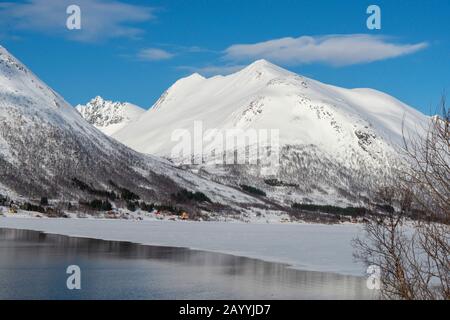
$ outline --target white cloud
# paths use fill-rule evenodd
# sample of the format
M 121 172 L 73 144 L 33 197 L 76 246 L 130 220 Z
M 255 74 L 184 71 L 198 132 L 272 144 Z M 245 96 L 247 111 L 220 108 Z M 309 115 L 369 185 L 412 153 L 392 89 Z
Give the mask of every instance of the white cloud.
M 156 48 L 148 48 L 141 50 L 138 54 L 138 58 L 142 60 L 146 60 L 155 61 L 171 59 L 175 54 L 169 52 L 165 50 Z
M 231 61 L 246 61 L 264 58 L 273 62 L 291 65 L 295 65 L 306 64 L 315 62 L 339 66 L 367 63 L 401 56 L 414 53 L 427 47 L 429 45 L 425 42 L 414 44 L 401 44 L 390 42 L 388 38 L 384 37 L 360 34 L 353 34 L 349 35 L 330 35 L 317 37 L 303 36 L 296 38 L 289 37 L 251 44 L 239 44 L 233 45 L 226 49 L 224 58 Z
M 14 31 L 21 30 L 47 33 L 52 34 L 64 35 L 72 39 L 80 41 L 95 41 L 119 37 L 138 37 L 144 30 L 132 25 L 149 21 L 154 19 L 154 9 L 145 6 L 129 4 L 120 1 L 112 0 L 28 0 L 22 3 L 14 2 L 8 2 L 0 4 L 0 28 Z M 73 30 L 71 31 L 66 28 L 66 22 L 68 15 L 65 9 L 72 4 L 77 4 L 81 9 L 81 30 Z

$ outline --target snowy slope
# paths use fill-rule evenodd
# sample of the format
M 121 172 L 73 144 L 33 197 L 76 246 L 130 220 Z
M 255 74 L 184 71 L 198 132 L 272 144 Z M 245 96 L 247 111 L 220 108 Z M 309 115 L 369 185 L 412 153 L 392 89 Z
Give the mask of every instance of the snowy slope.
M 127 125 L 137 120 L 145 111 L 145 110 L 133 104 L 129 103 L 114 102 L 106 100 L 99 96 L 97 96 L 85 105 L 77 105 L 76 108 L 83 118 L 107 135 L 112 135 Z
M 47 196 L 51 198 L 70 200 L 83 199 L 86 195 L 75 186 L 72 179 L 76 178 L 96 188 L 103 190 L 110 188 L 110 181 L 127 188 L 141 196 L 145 201 L 164 202 L 170 200 L 172 194 L 182 188 L 206 193 L 213 201 L 239 210 L 240 206 L 261 202 L 256 199 L 232 188 L 208 181 L 193 174 L 174 167 L 170 163 L 151 156 L 145 156 L 130 149 L 103 134 L 82 118 L 80 114 L 61 97 L 39 79 L 5 49 L 0 46 L 0 192 L 6 193 L 13 197 L 36 198 Z
M 425 121 L 425 116 L 414 109 L 389 96 L 375 90 L 363 89 L 349 90 L 327 85 L 292 73 L 261 59 L 239 72 L 225 77 L 219 76 L 208 79 L 196 74 L 180 80 L 167 90 L 154 106 L 133 125 L 113 136 L 138 150 L 152 154 L 169 155 L 175 142 L 167 144 L 174 129 L 193 127 L 193 121 L 202 120 L 207 128 L 230 128 L 235 127 L 248 128 L 277 129 L 281 130 L 281 139 L 284 144 L 310 143 L 338 150 L 338 145 L 357 141 L 354 127 L 363 129 L 365 125 L 369 125 L 371 129 L 387 140 L 401 141 L 401 121 L 405 115 L 408 126 Z M 149 144 L 148 141 L 161 140 L 165 140 L 159 144 Z
M 140 152 L 168 157 L 180 142 L 171 138 L 174 131 L 185 128 L 194 137 L 194 121 L 202 121 L 203 133 L 209 129 L 217 129 L 221 132 L 231 129 L 279 130 L 280 142 L 280 167 L 274 177 L 287 183 L 300 185 L 293 192 L 292 200 L 307 200 L 306 196 L 311 197 L 339 199 L 349 192 L 354 193 L 363 188 L 361 177 L 380 175 L 397 161 L 398 155 L 396 149 L 402 142 L 401 133 L 403 120 L 407 131 L 413 132 L 427 123 L 427 117 L 396 99 L 378 91 L 369 89 L 345 89 L 329 85 L 295 74 L 262 59 L 235 74 L 205 78 L 197 74 L 179 80 L 164 93 L 151 109 L 141 116 L 139 120 L 116 133 L 113 137 Z M 242 180 L 256 183 L 273 191 L 273 196 L 283 201 L 288 197 L 284 188 L 268 188 L 250 168 L 224 166 L 220 168 L 204 165 L 201 169 L 205 175 L 222 177 L 237 183 Z M 203 157 L 211 163 L 211 150 L 220 149 L 216 140 L 212 139 L 204 144 Z M 191 159 L 176 159 L 182 164 Z

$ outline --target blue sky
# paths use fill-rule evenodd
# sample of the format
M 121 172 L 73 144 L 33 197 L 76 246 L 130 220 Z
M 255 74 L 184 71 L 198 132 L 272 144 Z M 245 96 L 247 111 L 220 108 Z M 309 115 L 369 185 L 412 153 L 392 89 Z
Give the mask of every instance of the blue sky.
M 32 0 L 26 1 L 0 1 L 0 43 L 32 69 L 36 74 L 73 104 L 84 103 L 97 94 L 111 100 L 128 101 L 147 108 L 177 79 L 196 71 L 207 76 L 229 73 L 259 58 L 265 58 L 292 71 L 323 82 L 345 87 L 370 87 L 386 92 L 426 113 L 432 112 L 444 91 L 450 92 L 450 0 L 373 1 L 355 0 L 171 0 L 161 1 L 89 0 Z M 66 8 L 69 4 L 77 4 L 81 9 L 81 30 L 68 30 L 65 26 L 67 17 Z M 381 30 L 369 30 L 366 25 L 367 16 L 366 9 L 371 3 L 381 7 Z

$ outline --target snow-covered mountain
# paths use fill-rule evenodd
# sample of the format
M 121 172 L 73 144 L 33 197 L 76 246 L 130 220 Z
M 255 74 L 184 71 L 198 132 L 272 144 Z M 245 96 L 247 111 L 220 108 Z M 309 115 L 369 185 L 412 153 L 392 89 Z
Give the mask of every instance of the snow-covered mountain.
M 187 136 L 195 137 L 200 123 L 204 138 L 201 160 L 197 159 L 195 168 L 203 175 L 235 185 L 246 183 L 264 190 L 274 199 L 284 202 L 309 202 L 348 203 L 376 179 L 380 179 L 398 160 L 397 148 L 402 142 L 402 124 L 407 131 L 414 132 L 427 122 L 428 117 L 387 94 L 372 89 L 346 89 L 326 84 L 295 74 L 264 60 L 259 60 L 240 71 L 230 75 L 205 78 L 197 73 L 179 80 L 166 91 L 150 110 L 143 114 L 137 121 L 112 136 L 137 151 L 171 158 L 177 163 L 188 163 L 198 155 L 184 155 L 180 151 L 180 140 Z M 258 165 L 206 165 L 222 161 L 223 155 L 216 150 L 223 150 L 228 153 L 236 149 L 254 150 L 244 143 L 230 146 L 222 138 L 231 130 L 239 129 L 246 138 L 252 132 L 279 130 L 279 166 L 274 174 L 267 176 Z M 190 150 L 193 151 L 197 148 L 194 141 Z
M 166 161 L 139 153 L 106 136 L 82 118 L 80 114 L 60 96 L 39 79 L 5 49 L 0 46 L 0 193 L 9 195 L 13 198 L 37 198 L 45 196 L 54 199 L 75 200 L 87 198 L 86 187 L 82 188 L 74 182 L 74 178 L 88 185 L 93 189 L 108 191 L 112 188 L 126 188 L 139 195 L 143 200 L 161 203 L 172 201 L 173 193 L 184 189 L 204 192 L 212 201 L 216 209 L 233 210 L 238 212 L 241 207 L 247 207 L 251 204 L 263 204 L 259 200 L 238 190 L 215 183 L 175 167 Z
M 112 135 L 127 125 L 137 120 L 145 111 L 145 110 L 133 104 L 125 102 L 126 103 L 116 102 L 105 100 L 101 96 L 97 96 L 90 101 L 85 105 L 77 105 L 76 108 L 83 118 L 107 135 Z

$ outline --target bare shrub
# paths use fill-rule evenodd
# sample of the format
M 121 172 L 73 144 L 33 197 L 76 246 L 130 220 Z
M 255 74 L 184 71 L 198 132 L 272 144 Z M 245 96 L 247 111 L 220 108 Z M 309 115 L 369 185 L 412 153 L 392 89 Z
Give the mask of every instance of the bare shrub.
M 429 125 L 422 136 L 416 134 L 407 136 L 407 132 L 403 132 L 404 142 L 404 152 L 407 164 L 386 180 L 374 198 L 388 207 L 396 208 L 393 212 L 384 210 L 383 216 L 370 218 L 365 225 L 365 237 L 356 239 L 354 243 L 356 250 L 355 257 L 369 265 L 377 265 L 381 270 L 381 297 L 387 299 L 450 299 L 450 141 L 450 114 L 446 106 L 445 99 L 442 99 L 441 115 L 432 117 Z

